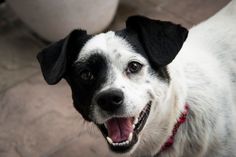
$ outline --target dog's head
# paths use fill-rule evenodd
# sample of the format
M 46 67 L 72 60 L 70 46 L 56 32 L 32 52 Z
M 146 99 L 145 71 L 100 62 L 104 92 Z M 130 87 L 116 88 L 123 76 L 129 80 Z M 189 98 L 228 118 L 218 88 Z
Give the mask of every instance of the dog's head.
M 168 22 L 153 20 L 140 16 L 132 16 L 126 22 L 126 28 L 120 31 L 103 33 L 93 36 L 88 34 L 82 30 L 74 30 L 65 38 L 51 45 L 38 54 L 38 57 L 44 77 L 48 84 L 57 84 L 62 78 L 66 79 L 72 90 L 72 95 L 75 107 L 81 114 L 85 120 L 94 122 L 98 127 L 106 139 L 111 149 L 116 152 L 127 152 L 143 145 L 147 141 L 153 137 L 156 132 L 148 132 L 156 125 L 160 125 L 160 129 L 156 128 L 154 131 L 165 132 L 165 124 L 168 124 L 168 119 L 163 122 L 166 115 L 168 115 L 168 106 L 166 104 L 168 97 L 168 91 L 171 80 L 167 66 L 175 57 L 181 48 L 187 36 L 188 31 L 179 25 Z M 151 138 L 144 138 L 145 134 Z

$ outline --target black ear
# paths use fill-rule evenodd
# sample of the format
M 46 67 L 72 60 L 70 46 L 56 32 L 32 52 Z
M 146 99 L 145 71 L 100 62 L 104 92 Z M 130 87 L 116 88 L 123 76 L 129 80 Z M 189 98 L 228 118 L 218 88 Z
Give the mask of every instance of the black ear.
M 48 47 L 42 50 L 37 56 L 37 58 L 40 64 L 43 75 L 47 83 L 51 85 L 58 83 L 63 77 L 65 74 L 68 64 L 73 62 L 78 54 L 78 53 L 89 37 L 86 32 L 87 31 L 81 30 L 74 30 L 65 38 L 48 46 Z
M 175 57 L 178 53 L 187 37 L 188 33 L 187 29 L 179 25 L 174 24 L 170 22 L 161 21 L 157 20 L 153 20 L 142 16 L 132 16 L 127 19 L 126 24 L 126 29 L 129 31 L 133 31 L 137 34 L 140 41 L 150 62 L 154 68 L 156 68 L 164 66 L 170 63 Z

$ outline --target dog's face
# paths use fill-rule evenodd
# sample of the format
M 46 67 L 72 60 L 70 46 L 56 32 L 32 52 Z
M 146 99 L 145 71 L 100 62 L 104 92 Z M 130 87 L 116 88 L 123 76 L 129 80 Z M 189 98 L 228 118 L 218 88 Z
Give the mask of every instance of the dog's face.
M 163 105 L 167 98 L 168 89 L 171 79 L 169 75 L 167 66 L 176 56 L 187 36 L 187 30 L 180 26 L 167 22 L 156 21 L 139 16 L 129 17 L 126 23 L 126 29 L 120 31 L 103 33 L 93 36 L 87 35 L 85 31 L 79 30 L 75 30 L 66 38 L 50 46 L 42 51 L 38 56 L 45 79 L 49 84 L 55 84 L 62 78 L 66 79 L 72 90 L 72 95 L 75 107 L 81 114 L 85 120 L 94 122 L 101 131 L 111 149 L 116 152 L 128 152 L 144 145 L 144 138 L 145 134 L 153 134 L 149 132 L 156 120 L 165 119 L 160 115 L 164 115 L 168 110 L 168 106 Z

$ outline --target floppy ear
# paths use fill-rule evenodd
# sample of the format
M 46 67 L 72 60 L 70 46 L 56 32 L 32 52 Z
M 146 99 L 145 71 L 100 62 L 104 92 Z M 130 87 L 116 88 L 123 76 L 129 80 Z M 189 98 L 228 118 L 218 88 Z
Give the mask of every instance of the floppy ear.
M 47 83 L 51 85 L 58 83 L 63 77 L 65 74 L 68 64 L 72 62 L 76 57 L 77 56 L 79 51 L 89 37 L 86 32 L 87 31 L 81 30 L 74 30 L 65 38 L 48 46 L 48 47 L 42 50 L 37 56 L 37 58 L 40 64 L 43 75 Z
M 161 21 L 157 20 L 153 20 L 142 16 L 132 16 L 127 19 L 126 24 L 126 29 L 129 31 L 133 31 L 137 34 L 140 41 L 151 64 L 155 68 L 161 67 L 166 65 L 170 63 L 175 57 L 178 53 L 187 37 L 188 33 L 188 30 L 183 27 L 179 25 L 174 24 L 170 22 Z

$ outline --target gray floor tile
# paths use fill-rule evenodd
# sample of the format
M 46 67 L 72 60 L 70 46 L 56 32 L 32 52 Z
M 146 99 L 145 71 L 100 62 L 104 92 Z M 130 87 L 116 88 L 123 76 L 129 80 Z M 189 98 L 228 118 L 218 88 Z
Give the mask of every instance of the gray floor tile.
M 20 22 L 16 17 L 9 12 L 7 7 L 0 7 L 0 21 L 1 21 L 0 26 L 0 83 L 0 93 L 5 90 L 19 82 L 23 81 L 25 79 L 30 77 L 39 71 L 38 64 L 36 61 L 36 55 L 39 51 L 44 45 L 41 41 L 37 40 L 25 26 L 25 25 Z

